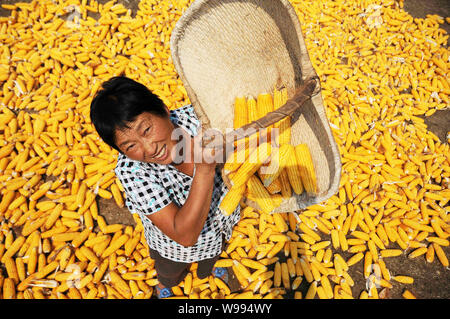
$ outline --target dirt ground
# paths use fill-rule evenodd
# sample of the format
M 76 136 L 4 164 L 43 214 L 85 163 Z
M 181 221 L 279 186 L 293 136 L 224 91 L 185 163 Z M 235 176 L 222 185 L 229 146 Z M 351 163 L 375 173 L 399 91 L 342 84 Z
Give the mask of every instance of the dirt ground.
M 417 18 L 425 18 L 427 14 L 436 14 L 443 17 L 447 17 L 450 16 L 450 1 L 446 0 L 432 0 L 428 1 L 412 0 L 406 0 L 405 2 L 404 9 L 414 17 Z M 435 112 L 432 116 L 427 117 L 423 117 L 430 131 L 436 134 L 442 142 L 446 142 L 446 136 L 447 132 L 450 132 L 450 109 Z M 440 27 L 443 29 L 450 35 L 450 24 L 445 23 Z M 450 43 L 450 37 L 447 41 L 447 47 Z
M 387 291 L 386 298 L 402 298 L 401 294 L 405 288 L 409 289 L 416 297 L 424 299 L 450 299 L 450 273 L 449 269 L 445 269 L 437 260 L 430 264 L 425 261 L 425 258 L 408 259 L 407 255 L 412 250 L 408 249 L 402 256 L 384 259 L 387 267 L 390 271 L 392 275 L 408 275 L 414 277 L 414 284 L 410 285 L 406 285 L 395 283 L 393 288 Z M 437 14 L 443 17 L 450 17 L 450 1 L 446 0 L 406 0 L 404 9 L 414 17 L 423 18 L 428 14 Z M 101 199 L 98 201 L 100 214 L 103 215 L 108 223 L 121 223 L 127 225 L 134 225 L 135 223 L 129 211 L 125 208 L 119 209 L 113 200 L 107 200 Z M 429 117 L 424 117 L 426 123 L 431 131 L 437 135 L 444 144 L 447 140 L 446 136 L 450 129 L 450 109 L 438 111 Z M 359 261 L 358 263 L 350 268 L 349 273 L 351 277 L 355 282 L 353 289 L 354 296 L 358 296 L 361 291 L 365 289 L 366 282 L 363 273 L 363 261 Z M 139 0 L 118 0 L 125 6 L 133 11 L 133 17 L 138 8 Z M 305 295 L 309 284 L 304 280 L 299 289 Z M 0 8 L 0 16 L 9 15 L 10 11 Z M 450 34 L 450 24 L 444 24 L 440 26 Z M 15 3 L 20 1 L 15 0 L 0 0 L 0 3 Z M 450 247 L 444 247 L 445 254 L 450 257 Z M 347 259 L 352 255 L 348 253 L 342 253 L 343 259 Z M 293 293 L 288 292 L 285 298 L 293 298 Z M 105 3 L 109 0 L 98 0 L 99 3 Z M 281 262 L 285 256 L 279 255 Z M 30 0 L 19 0 L 22 2 L 30 2 Z M 324 236 L 326 240 L 332 240 Z M 235 287 L 231 287 L 233 291 Z

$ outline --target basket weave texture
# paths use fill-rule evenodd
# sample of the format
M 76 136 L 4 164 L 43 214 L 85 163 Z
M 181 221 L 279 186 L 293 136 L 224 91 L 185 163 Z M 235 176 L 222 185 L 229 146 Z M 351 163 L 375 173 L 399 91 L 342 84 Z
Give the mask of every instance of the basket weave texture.
M 294 9 L 288 0 L 195 0 L 184 13 L 177 23 L 171 35 L 171 48 L 173 62 L 204 129 L 215 128 L 226 134 L 233 126 L 234 101 L 237 96 L 257 96 L 262 93 L 271 92 L 275 89 L 287 88 L 289 98 L 305 80 L 317 75 L 310 61 L 297 16 Z M 306 193 L 299 195 L 294 194 L 290 199 L 286 199 L 274 212 L 293 212 L 324 201 L 337 192 L 340 178 L 341 164 L 338 148 L 331 132 L 321 95 L 316 94 L 291 116 L 291 144 L 306 143 L 310 149 L 317 176 L 318 193 L 313 196 Z M 257 208 L 257 204 L 247 200 L 248 204 Z

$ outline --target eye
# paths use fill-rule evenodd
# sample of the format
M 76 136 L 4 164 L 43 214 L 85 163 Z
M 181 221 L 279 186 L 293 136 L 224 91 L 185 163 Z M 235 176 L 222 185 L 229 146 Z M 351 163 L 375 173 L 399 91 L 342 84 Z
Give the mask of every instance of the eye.
M 148 127 L 144 130 L 143 135 L 146 136 L 146 135 L 150 130 L 151 126 Z
M 134 149 L 135 144 L 133 144 L 129 145 L 126 149 L 126 151 L 128 151 L 132 149 L 133 147 Z

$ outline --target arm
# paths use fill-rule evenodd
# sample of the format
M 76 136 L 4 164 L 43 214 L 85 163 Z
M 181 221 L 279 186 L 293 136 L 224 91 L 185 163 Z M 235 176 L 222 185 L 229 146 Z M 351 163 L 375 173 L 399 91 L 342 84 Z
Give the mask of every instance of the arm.
M 205 164 L 201 164 L 196 166 L 196 172 L 193 178 L 191 189 L 184 205 L 179 207 L 172 203 L 148 217 L 156 227 L 173 240 L 186 247 L 194 245 L 197 241 L 209 213 L 214 183 L 215 169 L 215 165 Z

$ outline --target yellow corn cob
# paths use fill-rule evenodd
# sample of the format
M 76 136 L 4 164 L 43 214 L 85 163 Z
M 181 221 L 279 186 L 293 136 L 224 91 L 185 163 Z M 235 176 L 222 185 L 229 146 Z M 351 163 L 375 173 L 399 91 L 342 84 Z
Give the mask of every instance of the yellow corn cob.
M 316 175 L 314 166 L 307 144 L 300 144 L 295 147 L 295 152 L 298 165 L 299 165 L 302 183 L 306 191 L 311 194 L 317 194 L 317 186 Z
M 322 285 L 324 292 L 326 296 L 326 298 L 330 299 L 333 298 L 334 294 L 327 276 L 323 275 L 320 279 L 320 281 Z
M 434 249 L 432 244 L 430 244 L 427 249 L 426 256 L 425 255 L 426 259 L 426 260 L 428 263 L 432 263 L 434 260 L 434 256 L 435 254 Z
M 264 187 L 258 177 L 252 175 L 248 180 L 247 184 L 248 190 L 252 197 L 258 204 L 263 212 L 269 213 L 275 209 L 275 206 L 269 193 Z
M 275 194 L 281 192 L 281 180 L 277 178 L 271 184 L 266 187 L 267 191 L 271 194 Z
M 252 97 L 248 97 L 247 100 L 247 115 L 248 123 L 258 120 L 259 117 L 258 116 L 256 100 Z
M 244 278 L 246 278 L 250 277 L 250 273 L 246 267 L 240 262 L 234 259 L 233 264 L 239 272 Z
M 284 288 L 287 289 L 291 289 L 290 278 L 287 263 L 282 263 L 281 266 L 281 279 L 283 283 Z
M 248 123 L 247 104 L 246 98 L 244 97 L 240 97 L 235 99 L 234 110 L 234 129 L 237 129 L 242 127 Z
M 20 280 L 17 268 L 17 266 L 13 258 L 3 256 L 2 261 L 3 262 L 6 269 L 7 274 L 9 278 L 13 279 L 14 283 L 17 284 L 18 284 Z
M 280 173 L 279 177 L 281 186 L 281 193 L 284 198 L 290 198 L 292 195 L 292 189 L 290 185 L 289 180 L 286 169 L 283 169 Z
M 275 264 L 274 273 L 274 278 L 273 283 L 275 287 L 280 287 L 282 279 L 282 271 L 280 262 L 277 261 Z
M 218 288 L 223 291 L 223 292 L 225 296 L 230 294 L 231 292 L 229 287 L 219 278 L 215 277 L 214 280 Z
M 436 243 L 433 243 L 433 247 L 435 251 L 436 255 L 444 267 L 449 267 L 449 263 L 448 259 L 445 254 L 445 253 L 441 247 Z
M 6 258 L 12 257 L 16 254 L 25 242 L 25 240 L 26 240 L 24 236 L 20 236 L 14 240 L 6 251 L 1 259 L 1 260 L 3 263 Z
M 424 254 L 427 253 L 428 249 L 429 248 L 423 247 L 416 249 L 408 255 L 408 258 L 413 259 L 411 258 L 415 258 Z
M 369 278 L 370 274 L 372 270 L 373 264 L 372 266 L 373 257 L 370 251 L 366 251 L 364 257 L 364 271 L 363 271 L 365 279 Z
M 5 193 L 2 197 L 2 199 L 0 203 L 0 214 L 3 214 L 8 208 L 13 201 L 16 193 L 15 192 L 14 190 L 9 190 L 5 192 Z
M 115 271 L 110 271 L 109 273 L 110 279 L 115 288 L 128 299 L 131 298 L 131 290 L 126 281 L 122 279 L 120 275 Z
M 233 260 L 231 259 L 220 259 L 215 263 L 215 267 L 231 267 L 233 264 Z
M 305 296 L 305 299 L 314 299 L 315 296 L 317 291 L 317 282 L 315 281 L 313 282 L 312 282 L 308 289 L 308 290 Z
M 113 197 L 116 203 L 119 207 L 124 207 L 124 202 L 121 191 L 116 183 L 113 183 L 110 187 Z
M 311 245 L 310 249 L 313 251 L 317 251 L 318 250 L 323 249 L 331 244 L 331 242 L 329 241 L 321 241 L 323 242 L 316 243 L 312 245 Z
M 290 144 L 291 140 L 291 118 L 288 116 L 276 123 L 273 128 L 278 129 L 278 145 Z M 288 100 L 287 95 L 287 89 L 282 87 L 281 91 L 275 90 L 274 95 L 274 110 L 276 110 L 285 104 Z
M 9 144 L 0 148 L 0 158 L 3 158 L 11 154 L 14 149 L 14 144 Z
M 246 185 L 242 185 L 238 187 L 233 187 L 227 192 L 219 206 L 221 213 L 227 216 L 232 214 L 237 207 L 244 194 L 245 188 L 246 190 Z
M 413 278 L 409 276 L 397 275 L 398 276 L 394 276 L 393 279 L 398 282 L 406 284 L 411 284 L 415 281 L 414 280 Z
M 364 258 L 364 254 L 360 252 L 358 253 L 357 253 L 351 257 L 347 260 L 347 265 L 351 266 L 352 265 L 356 264 L 356 263 Z
M 246 258 L 244 258 L 239 261 L 244 265 L 244 266 L 255 269 L 264 270 L 264 271 L 267 270 L 267 267 L 259 262 L 252 259 Z
M 245 184 L 249 179 L 269 157 L 271 152 L 270 144 L 264 143 L 260 145 L 250 153 L 247 161 L 241 165 L 234 176 L 230 180 L 233 187 L 238 187 Z
M 101 261 L 100 260 L 90 248 L 83 246 L 80 249 L 81 251 L 87 258 L 88 259 L 94 263 L 97 264 Z
M 258 118 L 261 118 L 267 114 L 273 111 L 273 104 L 272 95 L 268 93 L 262 93 L 257 96 L 257 102 L 256 100 L 257 106 L 257 114 Z
M 5 278 L 3 281 L 3 287 L 2 291 L 3 293 L 2 295 L 3 299 L 16 299 L 16 291 L 15 284 L 13 278 Z
M 129 237 L 127 234 L 123 234 L 108 247 L 101 255 L 102 258 L 105 258 L 111 255 L 112 254 L 123 245 L 128 241 Z
M 287 145 L 282 145 L 278 148 L 274 148 L 271 154 L 268 165 L 264 167 L 264 175 L 262 176 L 262 180 L 265 187 L 271 184 L 274 180 L 278 178 L 282 171 L 286 166 L 287 161 L 288 161 L 287 157 L 291 151 L 290 147 Z
M 300 258 L 300 265 L 306 280 L 310 283 L 314 281 L 314 279 L 311 270 L 311 266 L 309 262 L 303 258 Z
M 398 256 L 402 254 L 402 251 L 399 249 L 384 249 L 386 250 L 381 250 L 380 253 L 381 257 L 385 258 L 388 257 L 393 257 Z
M 223 169 L 225 174 L 228 175 L 232 172 L 236 171 L 242 164 L 248 160 L 249 153 L 249 149 L 243 146 L 246 146 L 244 145 L 238 145 L 237 151 L 234 152 L 230 154 L 225 163 Z
M 425 239 L 429 242 L 432 242 L 437 244 L 441 246 L 449 246 L 450 244 L 448 240 L 443 238 L 435 237 L 430 236 Z
M 406 288 L 402 294 L 402 296 L 406 299 L 418 299 L 408 290 Z
M 191 293 L 192 285 L 192 273 L 188 273 L 185 278 L 184 281 L 184 291 L 183 291 L 185 295 L 189 295 Z
M 295 151 L 294 147 L 292 145 L 288 144 L 287 143 L 288 154 L 287 152 L 286 159 L 287 159 L 285 169 L 287 173 L 290 184 L 293 190 L 296 194 L 299 194 L 303 193 L 304 188 L 302 183 L 300 169 L 296 158 Z

